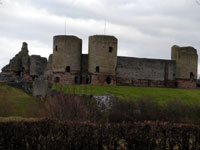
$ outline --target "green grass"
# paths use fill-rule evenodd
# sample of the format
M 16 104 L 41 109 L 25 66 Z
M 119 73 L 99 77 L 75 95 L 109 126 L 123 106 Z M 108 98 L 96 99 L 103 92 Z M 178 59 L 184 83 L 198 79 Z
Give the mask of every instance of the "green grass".
M 42 102 L 36 98 L 35 98 L 19 89 L 11 87 L 5 84 L 1 83 L 0 84 L 0 117 L 7 117 L 11 116 L 22 117 L 43 117 L 45 114 L 45 110 L 44 106 Z
M 19 117 L 0 117 L 0 122 L 6 121 L 4 122 L 13 121 L 35 121 L 43 119 L 44 118 L 37 118 L 25 117 L 21 117 L 17 116 Z
M 107 86 L 85 85 L 63 85 L 53 84 L 53 88 L 58 90 L 62 90 L 66 93 L 74 94 L 82 94 L 105 95 L 115 95 L 121 99 L 131 100 L 150 99 L 154 100 L 160 104 L 163 105 L 167 104 L 168 101 L 175 100 L 180 100 L 183 104 L 196 105 L 200 105 L 200 89 L 189 89 L 157 88 L 143 87 L 121 86 Z M 11 116 L 18 117 L 41 117 L 45 116 L 45 107 L 42 101 L 35 98 L 19 89 L 11 87 L 5 84 L 0 83 L 0 117 L 7 117 Z
M 136 100 L 143 99 L 145 98 L 152 99 L 158 102 L 159 104 L 164 105 L 169 101 L 174 100 L 179 100 L 185 104 L 194 105 L 200 105 L 200 89 L 185 89 L 165 88 L 161 88 L 143 87 L 123 86 L 106 86 L 86 85 L 60 85 L 56 84 L 52 87 L 57 90 L 62 90 L 66 93 L 86 94 L 103 95 L 115 95 L 121 99 L 125 99 Z

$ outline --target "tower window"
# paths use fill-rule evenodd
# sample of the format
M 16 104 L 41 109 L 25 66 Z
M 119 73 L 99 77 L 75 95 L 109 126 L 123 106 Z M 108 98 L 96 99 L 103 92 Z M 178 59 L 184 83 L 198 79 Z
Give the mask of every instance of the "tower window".
M 66 72 L 70 72 L 70 66 L 67 66 L 66 68 Z
M 55 83 L 59 83 L 60 82 L 60 78 L 59 77 L 55 77 L 55 81 L 54 79 Z
M 56 44 L 55 48 L 56 52 L 58 50 L 58 46 Z
M 109 77 L 106 78 L 106 83 L 109 84 L 111 83 L 111 78 Z
M 90 83 L 89 82 L 89 78 L 87 76 L 86 78 L 86 84 Z
M 178 82 L 176 80 L 175 85 L 176 89 L 178 86 Z
M 78 77 L 76 75 L 74 80 L 75 84 L 78 84 Z
M 112 53 L 113 49 L 114 48 L 110 46 L 109 48 L 109 52 Z
M 33 81 L 35 81 L 36 78 L 37 80 L 38 76 L 36 75 L 32 75 L 34 76 L 31 76 Z
M 193 72 L 190 72 L 190 79 L 193 80 L 194 79 L 194 75 Z
M 98 65 L 96 68 L 96 72 L 100 72 L 100 67 Z
M 81 74 L 80 79 L 80 84 L 82 84 L 82 78 L 83 78 Z
M 91 82 L 91 76 L 90 75 L 86 75 L 86 84 L 92 83 Z

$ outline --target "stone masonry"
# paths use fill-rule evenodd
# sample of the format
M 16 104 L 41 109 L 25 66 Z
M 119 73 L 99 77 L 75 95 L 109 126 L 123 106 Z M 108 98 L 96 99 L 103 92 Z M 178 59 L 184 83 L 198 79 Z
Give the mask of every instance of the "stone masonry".
M 138 58 L 132 57 L 122 57 L 117 55 L 118 40 L 114 36 L 102 35 L 89 36 L 89 54 L 82 54 L 82 40 L 76 36 L 66 35 L 58 35 L 53 37 L 53 54 L 50 55 L 47 62 L 47 59 L 36 55 L 30 56 L 28 54 L 28 48 L 27 43 L 24 42 L 21 50 L 13 59 L 11 59 L 9 64 L 2 69 L 2 73 L 0 75 L 0 81 L 16 80 L 23 80 L 35 82 L 33 87 L 35 95 L 40 95 L 44 96 L 46 89 L 43 85 L 47 85 L 48 82 L 52 83 L 75 84 L 113 85 L 145 86 L 151 87 L 192 88 L 196 88 L 197 76 L 197 71 L 198 57 L 196 49 L 192 47 L 185 47 L 173 46 L 171 50 L 171 60 Z
M 35 55 L 29 56 L 28 51 L 28 44 L 25 42 L 23 42 L 21 50 L 15 57 L 10 60 L 10 63 L 3 68 L 1 73 L 0 74 L 0 82 L 5 82 L 13 86 L 22 88 L 29 93 L 38 95 L 37 91 L 38 92 L 40 92 L 39 94 L 39 96 L 41 92 L 44 91 L 43 88 L 39 90 L 31 86 L 35 85 L 33 83 L 37 80 L 43 80 L 44 78 L 44 73 L 46 72 L 47 64 L 47 59 L 38 55 Z M 32 91 L 34 88 L 34 94 L 33 91 Z M 42 85 L 39 86 L 42 87 Z

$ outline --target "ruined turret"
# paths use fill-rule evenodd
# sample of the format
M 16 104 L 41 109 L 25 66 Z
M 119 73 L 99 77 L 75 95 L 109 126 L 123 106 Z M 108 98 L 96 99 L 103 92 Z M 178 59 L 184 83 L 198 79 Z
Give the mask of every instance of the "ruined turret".
M 23 42 L 21 50 L 16 56 L 15 54 L 15 57 L 11 59 L 9 64 L 2 69 L 2 72 L 8 72 L 14 74 L 12 75 L 20 76 L 25 73 L 28 73 L 29 71 L 29 59 L 28 48 L 28 44 L 25 42 Z
M 22 45 L 21 52 L 24 54 L 28 54 L 28 44 L 25 42 L 23 42 Z
M 23 42 L 21 49 L 21 50 L 15 57 L 11 59 L 9 64 L 5 66 L 2 70 L 2 73 L 7 74 L 8 74 L 13 77 L 18 78 L 21 80 L 34 80 L 34 79 L 44 75 L 44 71 L 46 70 L 47 63 L 47 59 L 42 57 L 38 55 L 35 55 L 29 56 L 28 51 L 28 44 L 25 42 Z

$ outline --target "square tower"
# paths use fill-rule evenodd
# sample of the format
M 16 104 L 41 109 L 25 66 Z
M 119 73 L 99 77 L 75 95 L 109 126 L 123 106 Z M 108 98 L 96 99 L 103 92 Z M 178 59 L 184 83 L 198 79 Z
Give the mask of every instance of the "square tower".
M 175 46 L 172 47 L 171 52 L 171 59 L 176 61 L 176 72 L 175 77 L 177 81 L 177 85 L 176 86 L 180 88 L 196 88 L 197 73 L 198 63 L 198 55 L 196 49 L 195 49 L 192 47 L 180 47 L 175 45 Z

